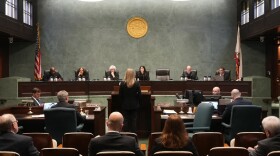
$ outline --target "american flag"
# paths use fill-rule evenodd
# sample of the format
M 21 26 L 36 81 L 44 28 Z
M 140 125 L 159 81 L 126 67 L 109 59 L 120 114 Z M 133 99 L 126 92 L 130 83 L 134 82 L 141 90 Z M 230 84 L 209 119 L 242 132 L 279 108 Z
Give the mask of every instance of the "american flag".
M 37 24 L 37 31 L 36 46 L 35 55 L 34 70 L 34 79 L 38 81 L 40 81 L 42 78 L 41 60 L 40 42 L 40 37 L 39 24 Z
M 236 80 L 240 80 L 238 81 L 242 80 L 243 74 L 243 64 L 242 53 L 241 49 L 240 34 L 240 28 L 238 25 L 237 35 L 237 39 L 236 44 L 235 53 L 234 57 L 236 66 Z

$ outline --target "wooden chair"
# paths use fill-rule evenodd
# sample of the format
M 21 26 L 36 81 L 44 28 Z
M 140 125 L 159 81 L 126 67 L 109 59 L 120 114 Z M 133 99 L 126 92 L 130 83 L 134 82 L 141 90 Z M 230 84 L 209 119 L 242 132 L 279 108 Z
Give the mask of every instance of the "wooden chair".
M 44 156 L 79 156 L 79 153 L 77 149 L 73 148 L 43 148 L 41 151 L 41 155 Z
M 208 155 L 209 156 L 249 156 L 249 153 L 247 149 L 243 147 L 215 147 L 211 149 Z
M 206 156 L 208 155 L 211 148 L 216 147 L 223 147 L 224 145 L 224 138 L 222 133 L 218 132 L 198 132 L 193 135 L 192 140 L 200 156 Z
M 107 151 L 105 152 L 99 152 L 95 155 L 100 156 L 135 156 L 135 153 L 130 151 Z
M 280 156 L 280 150 L 278 151 L 273 151 L 267 154 L 269 155 L 266 156 Z
M 90 140 L 95 136 L 91 133 L 83 132 L 69 132 L 71 133 L 66 133 L 64 134 L 62 144 L 63 148 L 67 147 L 68 148 L 74 148 L 78 150 L 81 155 L 86 156 L 88 155 L 88 147 Z
M 32 137 L 34 145 L 37 149 L 39 151 L 41 151 L 41 149 L 46 148 L 52 148 L 53 146 L 52 138 L 50 134 L 48 133 L 24 133 L 22 134 L 28 136 Z
M 258 144 L 256 143 L 260 140 L 262 140 L 266 138 L 266 137 L 265 133 L 261 132 L 242 132 L 238 133 L 235 137 L 235 141 L 234 146 L 237 147 L 243 147 L 247 148 L 249 147 L 253 147 Z
M 162 132 L 154 132 L 150 134 L 148 142 L 148 156 L 150 156 L 151 149 L 152 149 L 155 142 L 155 139 L 161 136 Z
M 193 153 L 188 151 L 159 151 L 155 153 L 154 152 L 154 156 L 193 156 Z
M 20 156 L 17 152 L 7 151 L 0 151 L 0 156 Z

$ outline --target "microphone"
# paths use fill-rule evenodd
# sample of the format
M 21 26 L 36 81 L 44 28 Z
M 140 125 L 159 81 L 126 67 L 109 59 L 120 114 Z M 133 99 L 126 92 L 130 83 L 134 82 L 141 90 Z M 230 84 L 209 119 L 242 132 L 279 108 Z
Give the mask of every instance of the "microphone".
M 175 96 L 178 98 L 176 99 L 181 99 L 181 98 L 177 92 Z

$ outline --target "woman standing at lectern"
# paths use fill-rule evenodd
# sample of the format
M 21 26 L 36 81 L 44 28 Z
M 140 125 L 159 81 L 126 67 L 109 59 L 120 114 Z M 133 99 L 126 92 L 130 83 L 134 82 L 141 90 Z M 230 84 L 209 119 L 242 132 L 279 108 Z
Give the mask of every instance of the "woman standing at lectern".
M 139 106 L 139 102 L 141 97 L 141 93 L 140 86 L 139 82 L 135 80 L 135 74 L 133 69 L 129 68 L 126 71 L 124 79 L 120 84 L 119 94 L 121 101 L 124 118 L 124 131 L 133 132 L 135 133 L 136 131 L 136 123 L 138 110 Z
M 146 70 L 145 66 L 140 66 L 139 69 L 140 70 L 136 72 L 136 79 L 139 80 L 150 80 L 149 76 L 149 72 L 147 71 Z

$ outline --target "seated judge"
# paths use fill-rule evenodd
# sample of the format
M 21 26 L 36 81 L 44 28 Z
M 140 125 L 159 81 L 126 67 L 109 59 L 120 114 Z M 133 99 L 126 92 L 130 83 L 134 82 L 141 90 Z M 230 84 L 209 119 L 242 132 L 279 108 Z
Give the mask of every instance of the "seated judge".
M 139 69 L 140 70 L 136 72 L 136 79 L 139 80 L 150 80 L 149 75 L 149 74 L 146 70 L 145 66 L 140 66 Z
M 89 81 L 89 74 L 86 70 L 85 68 L 81 67 L 75 72 L 75 80 L 78 81 Z
M 224 67 L 220 67 L 218 71 L 219 72 L 215 74 L 217 75 L 212 79 L 215 81 L 230 81 L 231 80 L 230 75 L 230 73 L 226 73 L 225 70 L 225 68 Z
M 64 90 L 62 90 L 57 93 L 58 103 L 50 108 L 54 108 L 63 107 L 68 108 L 72 108 L 76 110 L 77 123 L 78 125 L 85 122 L 86 116 L 82 116 L 76 109 L 74 105 L 68 103 L 69 99 L 68 92 Z
M 119 80 L 119 74 L 116 70 L 116 66 L 112 65 L 109 67 L 109 72 L 108 70 L 105 74 L 105 78 L 108 78 L 106 79 L 110 78 L 110 80 Z
M 40 98 L 41 92 L 41 90 L 40 89 L 35 87 L 35 88 L 32 89 L 32 95 L 31 99 L 32 99 L 35 106 L 42 106 L 44 104 L 43 100 L 42 102 Z
M 193 71 L 192 72 L 192 67 L 188 65 L 188 67 L 187 65 L 181 76 L 183 78 L 189 80 L 198 80 L 197 73 Z
M 130 151 L 135 153 L 135 156 L 144 156 L 144 155 L 139 148 L 139 146 L 134 137 L 122 135 L 120 133 L 121 129 L 122 131 L 123 123 L 124 119 L 121 113 L 117 112 L 112 112 L 110 115 L 106 124 L 108 128 L 108 132 L 105 135 L 91 139 L 88 148 L 89 153 L 88 156 L 96 156 L 97 152 L 108 151 Z
M 18 127 L 18 122 L 13 114 L 2 114 L 4 115 L 0 116 L 0 151 L 11 151 L 16 152 L 22 156 L 39 156 L 39 152 L 36 148 L 33 143 L 33 139 L 32 138 L 28 136 L 22 135 L 17 134 L 19 128 Z
M 43 77 L 43 81 L 63 81 L 63 79 L 61 75 L 60 76 L 59 71 L 58 73 L 54 67 L 51 67 L 49 72 L 45 73 Z

